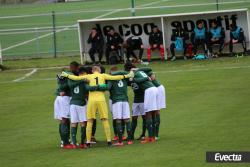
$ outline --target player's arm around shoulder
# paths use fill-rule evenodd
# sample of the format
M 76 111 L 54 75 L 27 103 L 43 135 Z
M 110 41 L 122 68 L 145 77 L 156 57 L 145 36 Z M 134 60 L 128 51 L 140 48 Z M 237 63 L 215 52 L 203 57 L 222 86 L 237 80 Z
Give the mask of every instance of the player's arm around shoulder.
M 68 75 L 68 78 L 75 81 L 83 80 L 88 79 L 88 75 L 80 76 L 72 75 Z
M 110 74 L 115 76 L 116 75 L 126 75 L 130 73 L 126 71 L 114 71 L 116 72 L 113 72 Z
M 138 83 L 140 83 L 150 80 L 150 78 L 145 72 L 141 71 L 137 71 L 133 79 L 133 82 Z
M 107 74 L 102 74 L 102 76 L 103 76 L 105 80 L 120 80 L 128 78 L 133 78 L 134 76 L 134 72 L 132 71 L 131 70 L 128 74 L 124 75 L 117 75 L 115 76 Z
M 84 87 L 86 91 L 91 91 L 89 92 L 98 91 L 98 85 L 92 86 L 90 86 L 88 80 L 84 79 L 86 80 L 80 82 L 84 83 Z
M 101 91 L 109 91 L 111 89 L 113 81 L 109 80 L 109 82 L 108 80 L 106 84 L 102 84 L 98 85 L 98 90 Z
M 87 79 L 89 78 L 89 75 L 85 75 L 79 76 L 73 75 L 63 71 L 60 76 L 63 77 L 65 77 L 69 79 L 77 81 Z
M 130 73 L 126 71 L 114 71 L 116 72 L 112 72 L 111 75 L 127 75 Z M 125 78 L 121 81 L 126 82 L 127 82 L 127 85 L 130 81 L 129 82 L 130 78 L 129 78 Z M 112 82 L 111 81 L 111 83 L 112 83 Z
M 114 76 L 107 74 L 103 74 L 104 79 L 107 80 L 120 80 L 125 78 L 124 75 L 118 75 Z

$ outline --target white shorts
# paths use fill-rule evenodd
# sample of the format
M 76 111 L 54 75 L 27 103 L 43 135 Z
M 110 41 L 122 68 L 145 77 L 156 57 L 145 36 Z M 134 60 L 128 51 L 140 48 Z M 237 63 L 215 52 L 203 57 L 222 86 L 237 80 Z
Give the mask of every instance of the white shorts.
M 70 106 L 70 117 L 71 123 L 73 123 L 86 122 L 87 120 L 87 111 L 86 113 L 87 109 L 85 104 L 85 106 L 71 105 Z
M 158 92 L 158 108 L 159 110 L 162 109 L 166 108 L 166 98 L 165 89 L 163 85 L 162 85 L 158 87 L 157 86 Z
M 113 104 L 112 105 L 112 109 L 113 119 L 129 119 L 130 117 L 130 112 L 129 103 L 127 102 L 117 102 Z
M 132 116 L 140 116 L 145 115 L 144 107 L 144 103 L 133 103 L 132 108 Z
M 68 96 L 61 96 L 60 105 L 60 114 L 61 118 L 70 118 L 70 97 Z
M 145 90 L 144 101 L 144 110 L 145 112 L 149 112 L 158 110 L 158 89 L 156 87 L 153 87 L 149 88 Z
M 61 120 L 61 116 L 60 114 L 61 108 L 60 110 L 61 106 L 60 104 L 61 96 L 57 96 L 54 102 L 54 119 Z

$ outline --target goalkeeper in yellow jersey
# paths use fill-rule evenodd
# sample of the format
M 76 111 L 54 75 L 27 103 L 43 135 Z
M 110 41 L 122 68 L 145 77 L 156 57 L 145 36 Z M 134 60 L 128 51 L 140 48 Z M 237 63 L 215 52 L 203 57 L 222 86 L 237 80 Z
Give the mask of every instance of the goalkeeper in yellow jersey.
M 108 147 L 112 145 L 111 140 L 111 135 L 110 128 L 108 120 L 108 110 L 105 98 L 105 94 L 102 88 L 106 88 L 105 84 L 107 80 L 121 80 L 127 78 L 133 78 L 135 73 L 131 72 L 126 75 L 119 75 L 113 76 L 106 74 L 101 74 L 101 70 L 99 66 L 93 66 L 92 69 L 93 74 L 92 74 L 81 76 L 70 75 L 65 72 L 62 72 L 61 77 L 65 77 L 70 79 L 73 80 L 88 80 L 89 82 L 89 86 L 99 86 L 99 88 L 97 91 L 93 91 L 89 92 L 89 95 L 87 107 L 87 120 L 88 118 L 87 125 L 87 146 L 90 147 L 91 137 L 92 128 L 93 124 L 93 121 L 96 117 L 96 111 L 98 111 L 103 124 L 106 137 L 108 143 Z

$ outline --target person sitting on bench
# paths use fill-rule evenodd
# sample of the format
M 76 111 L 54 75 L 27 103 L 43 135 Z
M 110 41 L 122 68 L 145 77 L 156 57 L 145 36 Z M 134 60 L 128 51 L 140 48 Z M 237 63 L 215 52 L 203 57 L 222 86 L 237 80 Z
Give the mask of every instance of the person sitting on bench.
M 230 27 L 230 40 L 229 45 L 230 55 L 234 55 L 233 52 L 233 45 L 237 43 L 241 43 L 244 51 L 243 52 L 244 55 L 246 52 L 246 43 L 243 29 L 235 24 L 231 24 Z
M 156 50 L 157 48 L 160 52 L 161 59 L 164 60 L 164 55 L 163 38 L 162 33 L 157 26 L 154 26 L 151 33 L 149 35 L 149 45 L 150 45 L 148 49 L 147 50 L 147 57 L 149 62 L 151 59 L 151 50 Z
M 171 61 L 177 60 L 176 59 L 175 52 L 178 51 L 182 51 L 183 53 L 184 58 L 185 60 L 187 59 L 186 56 L 186 45 L 187 47 L 186 40 L 188 39 L 188 35 L 185 30 L 181 27 L 182 26 L 178 24 L 176 29 L 174 29 L 171 37 L 171 41 L 173 41 L 171 45 L 170 46 L 171 56 L 172 54 Z
M 122 49 L 123 39 L 118 33 L 113 30 L 115 29 L 110 29 L 108 33 L 106 39 L 107 37 L 106 49 L 106 53 L 105 53 L 107 65 L 108 64 L 110 63 L 110 53 L 114 51 L 115 53 L 116 51 L 116 53 L 119 58 L 120 63 L 122 60 L 122 53 L 119 54 L 119 51 Z
M 197 54 L 197 50 L 200 45 L 201 45 L 204 51 L 204 53 L 206 53 L 207 37 L 207 32 L 202 21 L 198 21 L 197 24 L 196 28 L 194 30 L 191 35 L 191 41 L 193 45 L 193 51 L 195 56 Z
M 209 33 L 208 48 L 210 53 L 212 57 L 218 57 L 218 54 L 217 53 L 213 53 L 213 47 L 215 44 L 219 44 L 219 55 L 220 55 L 224 47 L 225 32 L 223 27 L 222 29 L 222 27 L 218 25 L 216 20 L 214 20 L 213 22 L 212 20 L 210 31 L 209 29 Z
M 136 36 L 133 36 L 129 37 L 126 41 L 125 45 L 127 53 L 127 61 L 130 61 L 130 58 L 132 55 L 133 59 L 134 57 L 136 62 L 142 62 L 142 58 L 144 49 L 143 43 L 141 38 Z M 134 52 L 135 50 L 139 50 L 139 58 L 136 56 Z
M 91 59 L 94 64 L 96 63 L 95 58 L 95 53 L 98 53 L 99 62 L 100 64 L 102 59 L 103 53 L 104 41 L 102 36 L 99 32 L 98 33 L 96 28 L 92 28 L 91 32 L 87 41 L 88 44 L 91 44 L 91 48 L 89 50 L 89 54 Z

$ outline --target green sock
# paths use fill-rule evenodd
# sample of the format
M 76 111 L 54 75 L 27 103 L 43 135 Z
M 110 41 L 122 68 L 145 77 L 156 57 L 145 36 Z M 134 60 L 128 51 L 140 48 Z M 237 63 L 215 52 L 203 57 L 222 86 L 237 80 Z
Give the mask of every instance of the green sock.
M 137 118 L 132 118 L 131 129 L 131 139 L 133 140 L 134 139 L 134 135 L 137 125 Z
M 156 114 L 155 121 L 155 135 L 157 138 L 159 134 L 160 122 L 160 114 Z
M 145 136 L 146 134 L 146 127 L 147 129 L 146 123 L 146 119 L 145 118 L 141 118 L 143 119 L 142 128 L 142 132 L 141 136 Z
M 77 128 L 75 127 L 71 127 L 71 134 L 72 142 L 75 146 L 77 142 L 76 140 Z
M 152 130 L 153 136 L 155 136 L 156 126 L 156 120 L 154 114 L 152 117 Z
M 122 123 L 120 122 L 116 122 L 117 131 L 119 140 L 119 142 L 122 142 L 123 131 L 122 128 Z
M 81 127 L 81 144 L 84 144 L 85 143 L 86 135 L 86 126 L 82 126 L 84 127 Z
M 117 136 L 117 131 L 116 124 L 116 120 L 113 120 L 113 127 L 114 135 Z
M 62 124 L 60 122 L 59 127 L 59 132 L 61 141 L 63 141 L 63 137 L 61 131 L 61 126 Z
M 96 130 L 96 125 L 97 127 L 96 123 L 96 119 L 94 119 L 92 129 L 92 136 L 95 136 Z
M 69 137 L 68 132 L 69 132 L 68 128 L 67 123 L 62 123 L 61 126 L 61 131 L 63 143 L 65 145 L 69 144 L 68 135 Z
M 67 135 L 68 133 L 67 139 L 70 140 L 70 120 L 68 118 L 66 125 L 67 123 L 67 131 L 68 129 Z
M 78 124 L 77 122 L 76 130 L 76 134 L 77 136 L 78 128 Z
M 125 122 L 126 121 L 122 120 L 122 134 L 124 134 L 125 130 Z
M 130 140 L 132 140 L 131 126 L 131 125 L 130 121 L 129 121 L 125 123 L 126 125 L 127 134 L 127 138 L 128 142 Z
M 152 119 L 148 119 L 146 120 L 146 124 L 148 131 L 148 137 L 153 137 L 153 132 Z

